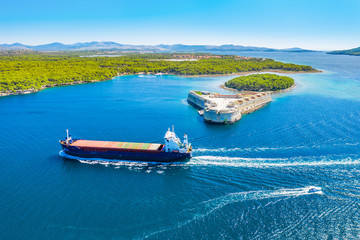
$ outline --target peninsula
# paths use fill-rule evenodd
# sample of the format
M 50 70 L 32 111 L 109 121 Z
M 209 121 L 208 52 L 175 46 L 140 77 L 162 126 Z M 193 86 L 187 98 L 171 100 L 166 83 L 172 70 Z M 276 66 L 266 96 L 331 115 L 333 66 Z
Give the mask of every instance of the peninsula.
M 279 62 L 272 59 L 243 57 L 231 55 L 216 55 L 205 53 L 173 54 L 175 53 L 161 54 L 128 54 L 123 56 L 109 57 L 99 57 L 95 56 L 89 57 L 83 57 L 83 52 L 48 53 L 27 51 L 23 52 L 9 51 L 0 56 L 0 96 L 29 93 L 34 92 L 50 87 L 85 83 L 108 80 L 120 75 L 133 74 L 169 74 L 189 76 L 236 74 L 247 72 L 272 71 L 283 72 L 287 73 L 292 72 L 318 72 L 310 66 Z M 173 59 L 181 59 L 189 56 L 197 61 L 170 61 Z
M 347 50 L 340 50 L 328 52 L 327 54 L 332 54 L 343 55 L 347 55 L 360 56 L 360 47 L 356 48 L 355 48 Z

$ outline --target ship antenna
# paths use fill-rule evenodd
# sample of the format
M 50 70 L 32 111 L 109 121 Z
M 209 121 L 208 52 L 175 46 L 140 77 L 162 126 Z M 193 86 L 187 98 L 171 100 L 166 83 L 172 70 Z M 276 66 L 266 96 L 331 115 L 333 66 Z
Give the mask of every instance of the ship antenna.
M 174 125 L 172 125 L 172 130 L 174 133 Z

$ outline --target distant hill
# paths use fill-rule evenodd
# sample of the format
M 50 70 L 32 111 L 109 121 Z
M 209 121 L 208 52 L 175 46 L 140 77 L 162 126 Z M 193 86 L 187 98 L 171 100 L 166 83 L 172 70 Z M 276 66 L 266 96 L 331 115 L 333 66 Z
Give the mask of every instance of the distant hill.
M 360 56 L 360 47 L 356 48 L 348 50 L 340 50 L 336 51 L 328 52 L 328 54 L 336 54 L 347 55 L 351 55 Z
M 114 42 L 99 42 L 93 41 L 95 42 L 90 42 L 70 44 L 64 44 L 56 42 L 48 44 L 32 46 L 30 45 L 26 45 L 18 43 L 10 44 L 0 44 L 0 50 L 23 50 L 44 51 L 78 51 L 101 50 L 112 50 L 135 51 L 146 51 L 157 52 L 166 51 L 169 49 L 163 49 L 157 46 L 133 45 L 127 45 L 121 44 Z
M 314 52 L 311 50 L 307 50 L 299 48 L 280 49 L 276 49 L 259 47 L 245 46 L 235 45 L 223 45 L 219 46 L 209 45 L 184 45 L 180 44 L 168 45 L 130 45 L 107 41 L 103 42 L 92 41 L 94 42 L 77 43 L 73 44 L 64 44 L 56 42 L 48 44 L 38 45 L 34 46 L 21 44 L 22 43 L 6 44 L 0 44 L 0 51 L 2 50 L 6 51 L 11 50 L 21 50 L 44 51 L 78 51 L 101 50 L 131 51 L 140 52 L 193 52 L 216 51 L 254 51 L 277 52 Z
M 307 50 L 298 48 L 280 49 L 276 49 L 260 47 L 245 46 L 237 45 L 222 45 L 218 46 L 210 45 L 186 45 L 176 44 L 174 45 L 157 45 L 160 47 L 172 50 L 172 51 L 181 52 L 189 52 L 210 51 L 253 51 L 274 52 L 312 52 L 312 50 Z

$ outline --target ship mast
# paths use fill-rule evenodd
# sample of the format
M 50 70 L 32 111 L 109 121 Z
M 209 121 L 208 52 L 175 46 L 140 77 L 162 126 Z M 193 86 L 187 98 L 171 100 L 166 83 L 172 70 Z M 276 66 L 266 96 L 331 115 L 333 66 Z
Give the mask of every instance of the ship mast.
M 66 140 L 66 144 L 70 143 L 69 142 L 69 130 L 67 128 L 66 130 L 67 135 Z

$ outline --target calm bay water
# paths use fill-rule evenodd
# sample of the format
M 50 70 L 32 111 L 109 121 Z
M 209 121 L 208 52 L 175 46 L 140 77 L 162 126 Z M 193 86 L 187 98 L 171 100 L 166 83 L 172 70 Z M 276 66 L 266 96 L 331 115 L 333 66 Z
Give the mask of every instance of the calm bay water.
M 187 78 L 175 76 L 124 76 L 105 82 L 48 89 L 34 94 L 0 98 L 0 239 L 253 239 L 359 239 L 360 232 L 360 57 L 327 55 L 323 53 L 239 53 L 234 54 L 273 58 L 277 60 L 310 65 L 325 72 L 316 74 L 292 74 L 298 85 L 294 91 L 276 96 L 271 104 L 232 125 L 208 125 L 186 101 L 188 91 L 195 89 L 225 92 L 217 87 L 230 77 Z M 185 164 L 155 166 L 135 163 L 106 164 L 64 160 L 58 154 L 60 150 L 59 139 L 64 137 L 66 127 L 74 136 L 90 139 L 147 142 L 162 142 L 166 129 L 174 124 L 177 135 L 187 133 L 195 149 L 194 158 Z M 309 194 L 306 189 L 309 185 L 323 187 L 323 194 Z

